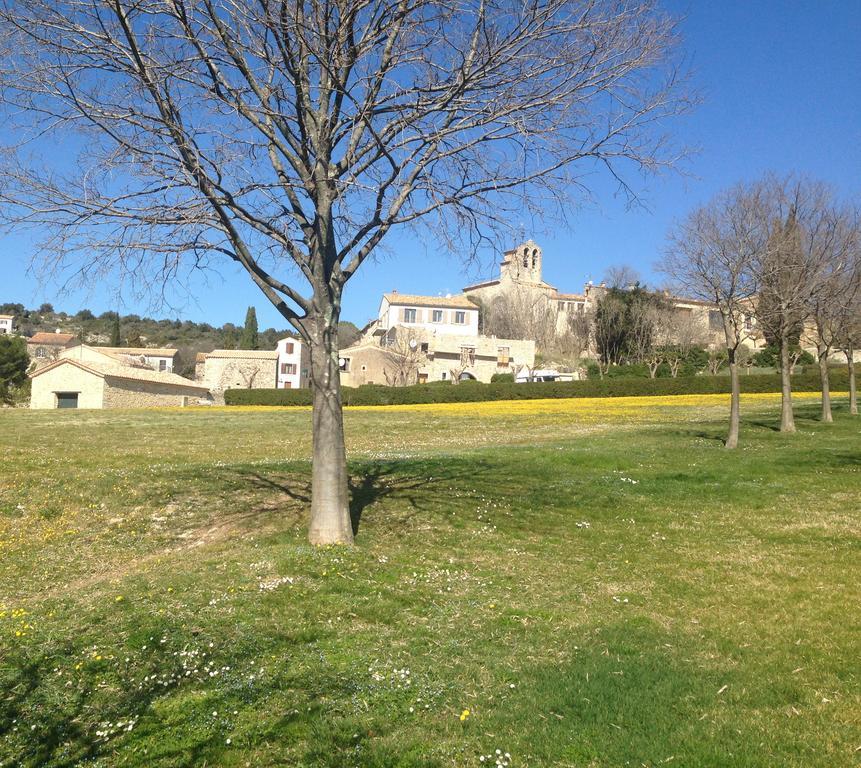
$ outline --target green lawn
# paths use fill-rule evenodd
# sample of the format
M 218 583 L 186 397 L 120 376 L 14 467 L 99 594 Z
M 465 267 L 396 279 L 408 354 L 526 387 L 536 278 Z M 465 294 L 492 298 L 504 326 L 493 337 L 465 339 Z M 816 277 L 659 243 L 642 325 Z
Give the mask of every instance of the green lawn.
M 697 401 L 650 398 L 634 404 L 533 403 L 352 410 L 346 415 L 358 544 L 352 549 L 313 549 L 305 544 L 310 416 L 307 411 L 249 410 L 102 412 L 0 412 L 4 451 L 0 481 L 0 766 L 426 766 L 694 766 L 858 766 L 861 758 L 861 423 L 838 396 L 834 425 L 817 422 L 818 400 L 799 398 L 797 435 L 779 435 L 774 399 L 743 399 L 742 448 L 723 451 L 725 406 L 719 397 Z

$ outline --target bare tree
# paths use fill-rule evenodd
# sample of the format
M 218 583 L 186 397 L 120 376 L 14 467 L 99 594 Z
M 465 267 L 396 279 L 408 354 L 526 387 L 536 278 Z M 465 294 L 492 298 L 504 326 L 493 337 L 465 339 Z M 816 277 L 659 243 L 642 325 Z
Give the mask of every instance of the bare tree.
M 738 185 L 718 196 L 707 205 L 694 211 L 670 232 L 668 248 L 659 268 L 684 295 L 713 304 L 720 313 L 723 324 L 726 354 L 730 369 L 731 383 L 730 425 L 725 445 L 731 449 L 738 446 L 740 411 L 740 387 L 737 358 L 739 349 L 752 331 L 750 319 L 758 289 L 757 273 L 753 266 L 767 246 L 769 233 L 765 218 L 761 190 L 757 185 Z M 721 359 L 714 351 L 710 355 L 709 368 L 713 375 L 719 370 Z
M 822 391 L 821 410 L 821 420 L 829 423 L 833 421 L 830 392 L 829 366 L 828 362 L 833 350 L 839 343 L 840 335 L 848 324 L 850 328 L 853 320 L 849 313 L 854 309 L 859 289 L 859 266 L 858 260 L 859 236 L 857 214 L 847 207 L 832 206 L 823 245 L 822 261 L 815 289 L 808 298 L 808 309 L 812 327 L 809 334 L 816 349 Z
M 606 272 L 603 283 L 610 288 L 615 288 L 625 290 L 637 285 L 641 282 L 641 277 L 638 271 L 629 265 L 625 264 L 620 264 L 609 267 Z
M 0 89 L 3 93 L 7 135 L 19 134 L 24 142 L 0 170 L 0 206 L 6 221 L 45 233 L 42 253 L 57 254 L 52 269 L 70 268 L 81 280 L 126 279 L 135 289 L 159 292 L 199 268 L 217 269 L 224 258 L 239 265 L 309 345 L 313 410 L 312 498 L 309 537 L 313 543 L 352 542 L 339 375 L 337 330 L 344 286 L 395 227 L 421 223 L 435 227 L 441 242 L 461 241 L 474 248 L 523 216 L 523 210 L 563 216 L 572 196 L 585 190 L 578 168 L 597 162 L 622 182 L 631 168 L 655 172 L 678 158 L 659 126 L 689 106 L 675 60 L 676 22 L 658 11 L 652 0 L 502 0 L 495 3 L 421 0 L 133 0 L 0 0 Z M 62 143 L 67 157 L 44 168 L 38 158 Z
M 427 357 L 420 335 L 413 329 L 396 327 L 387 340 L 383 348 L 384 352 L 385 366 L 384 375 L 388 386 L 406 386 L 417 383 L 420 368 L 427 363 Z
M 678 377 L 681 366 L 688 359 L 695 348 L 705 345 L 706 341 L 704 331 L 700 322 L 689 309 L 672 307 L 662 320 L 663 325 L 662 332 L 664 339 L 663 355 L 673 378 Z
M 779 341 L 782 385 L 781 432 L 796 431 L 791 401 L 792 341 L 799 336 L 810 315 L 812 299 L 822 289 L 834 251 L 839 250 L 842 236 L 840 217 L 836 212 L 832 192 L 825 184 L 811 180 L 768 176 L 760 187 L 770 231 L 767 246 L 757 255 L 755 267 L 760 285 L 756 313 L 763 330 Z
M 534 340 L 539 350 L 545 351 L 553 347 L 557 339 L 557 311 L 554 304 L 542 290 L 524 286 L 515 286 L 503 296 L 497 296 L 485 305 L 483 312 L 483 333 L 501 338 Z
M 858 286 L 854 293 L 854 299 L 846 305 L 844 320 L 841 324 L 842 329 L 839 335 L 839 347 L 843 352 L 847 360 L 850 403 L 849 406 L 851 415 L 858 415 L 857 390 L 855 367 L 855 351 L 861 348 L 861 286 Z M 861 283 L 861 275 L 857 279 Z

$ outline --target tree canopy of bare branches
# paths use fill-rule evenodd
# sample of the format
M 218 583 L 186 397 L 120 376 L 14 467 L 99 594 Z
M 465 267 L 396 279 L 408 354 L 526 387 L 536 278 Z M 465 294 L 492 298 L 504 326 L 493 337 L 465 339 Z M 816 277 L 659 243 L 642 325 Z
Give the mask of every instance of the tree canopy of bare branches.
M 769 237 L 766 214 L 761 191 L 757 185 L 740 184 L 719 195 L 708 204 L 692 212 L 671 231 L 666 252 L 659 268 L 670 280 L 674 289 L 682 295 L 713 304 L 721 314 L 731 378 L 731 400 L 729 433 L 725 444 L 728 449 L 737 447 L 739 434 L 740 396 L 737 361 L 738 350 L 750 334 L 752 327 L 749 320 L 753 312 L 759 287 L 758 273 L 754 267 L 758 256 L 766 249 Z M 713 355 L 711 359 L 719 366 L 720 358 Z
M 200 267 L 217 268 L 223 259 L 237 263 L 310 346 L 314 433 L 310 539 L 316 543 L 352 542 L 338 371 L 337 327 L 344 285 L 394 228 L 421 222 L 474 246 L 530 209 L 546 217 L 588 190 L 578 169 L 606 168 L 626 189 L 631 170 L 656 171 L 679 157 L 660 126 L 690 105 L 676 66 L 676 25 L 649 0 L 446 0 L 110 0 L 2 0 L 0 15 L 0 80 L 7 130 L 21 137 L 0 166 L 0 203 L 5 221 L 35 228 L 56 269 L 69 264 L 83 280 L 120 277 L 156 289 Z

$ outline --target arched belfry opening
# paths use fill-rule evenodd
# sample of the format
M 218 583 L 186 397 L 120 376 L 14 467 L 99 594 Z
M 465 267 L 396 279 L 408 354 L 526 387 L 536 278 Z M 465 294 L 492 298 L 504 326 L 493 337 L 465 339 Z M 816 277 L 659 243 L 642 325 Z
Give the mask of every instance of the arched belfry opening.
M 530 240 L 520 244 L 515 248 L 505 252 L 505 257 L 501 265 L 501 274 L 506 274 L 516 281 L 532 283 L 542 283 L 542 250 L 534 241 Z

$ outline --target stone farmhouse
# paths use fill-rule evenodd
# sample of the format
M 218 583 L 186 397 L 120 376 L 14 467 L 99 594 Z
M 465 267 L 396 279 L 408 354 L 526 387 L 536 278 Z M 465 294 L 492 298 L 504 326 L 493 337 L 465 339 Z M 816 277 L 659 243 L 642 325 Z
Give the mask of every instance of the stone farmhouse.
M 79 339 L 73 334 L 57 332 L 51 333 L 39 332 L 27 339 L 26 344 L 28 353 L 35 368 L 39 368 L 47 365 L 57 359 L 63 351 L 80 344 Z
M 534 365 L 535 345 L 533 341 L 490 337 L 479 334 L 479 307 L 464 296 L 434 297 L 400 294 L 394 291 L 383 296 L 377 319 L 366 326 L 360 340 L 340 352 L 341 381 L 343 385 L 381 384 L 400 385 L 438 381 L 471 379 L 486 382 L 496 373 L 514 373 L 522 366 Z
M 85 360 L 73 357 L 62 357 L 31 373 L 31 409 L 81 408 L 132 408 L 162 406 L 183 406 L 209 399 L 209 392 L 205 387 L 172 373 L 155 371 L 148 368 L 125 365 L 115 359 L 99 359 L 94 354 Z
M 212 391 L 217 400 L 222 400 L 224 390 L 234 388 L 296 388 L 307 387 L 310 367 L 307 347 L 299 338 L 287 337 L 278 342 L 275 350 L 235 350 L 217 349 L 209 353 L 202 353 L 197 356 L 195 368 L 195 379 Z

